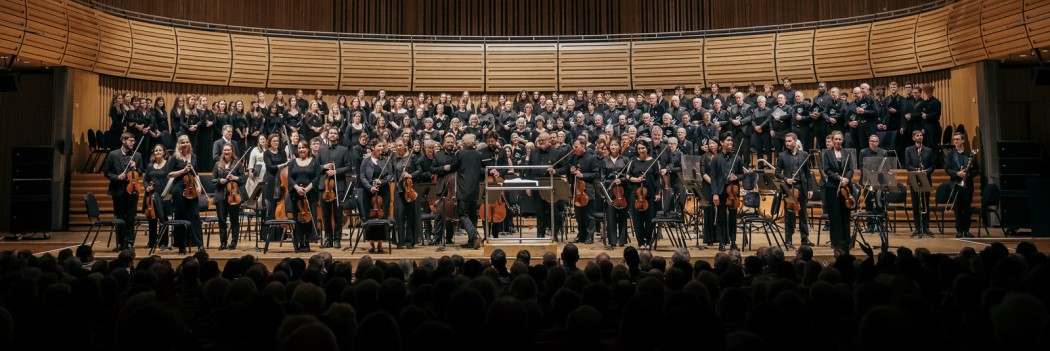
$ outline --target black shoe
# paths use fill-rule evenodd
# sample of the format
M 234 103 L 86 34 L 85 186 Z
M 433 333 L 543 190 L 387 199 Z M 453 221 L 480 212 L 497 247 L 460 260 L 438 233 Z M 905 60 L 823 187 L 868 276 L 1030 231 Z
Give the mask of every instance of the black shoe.
M 718 246 L 718 251 L 723 251 L 723 253 L 726 249 L 724 244 L 720 243 Z
M 739 250 L 736 244 L 731 244 L 730 251 L 739 251 Z
M 122 248 L 118 247 L 116 247 L 111 250 L 113 252 L 118 252 L 122 251 Z
M 790 250 L 794 249 L 794 247 L 792 243 L 786 243 L 785 245 L 785 249 Z
M 398 248 L 396 249 L 400 249 L 399 250 L 404 248 L 404 246 L 400 244 L 399 243 L 396 247 Z
M 331 246 L 333 248 L 341 248 L 341 243 L 339 241 L 335 241 Z
M 407 249 L 414 249 L 415 245 L 413 244 L 408 244 L 407 247 Z
M 182 247 L 180 247 L 179 250 L 179 254 L 186 254 L 186 249 Z
M 472 248 L 474 247 L 474 243 L 472 241 L 468 241 L 468 242 L 459 246 L 462 248 Z
M 235 250 L 237 246 L 237 243 L 232 243 L 226 248 L 229 250 Z
M 473 243 L 472 248 L 475 249 L 479 249 L 481 246 L 481 241 L 480 239 L 476 239 Z
M 199 246 L 198 249 L 199 252 L 206 253 L 206 250 L 204 246 Z
M 218 249 L 220 251 L 222 251 L 227 250 L 227 246 L 225 244 L 221 244 Z
M 817 246 L 814 243 L 807 240 L 804 240 L 802 243 L 802 245 L 809 246 Z
M 441 245 L 441 241 L 437 240 L 433 240 L 428 242 L 428 245 L 432 246 L 436 246 Z
M 964 237 L 969 238 L 974 238 L 974 236 L 969 232 L 964 232 L 963 235 Z
M 319 246 L 321 248 L 331 248 L 332 246 L 331 242 L 326 242 Z
M 913 231 L 912 236 L 915 236 L 922 235 L 922 231 L 917 229 L 918 230 Z

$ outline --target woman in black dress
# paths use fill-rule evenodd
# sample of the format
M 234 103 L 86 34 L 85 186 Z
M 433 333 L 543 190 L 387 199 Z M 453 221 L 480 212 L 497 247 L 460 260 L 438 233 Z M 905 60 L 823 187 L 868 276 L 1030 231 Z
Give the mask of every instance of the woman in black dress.
M 244 186 L 247 179 L 244 175 L 242 167 L 238 167 L 238 155 L 234 155 L 232 144 L 224 144 L 220 160 L 215 164 L 212 181 L 216 189 L 214 199 L 219 226 L 220 238 L 220 245 L 219 250 L 236 249 L 239 236 L 239 219 L 241 203 L 248 198 Z M 231 183 L 237 184 L 237 193 L 241 198 L 241 202 L 230 203 L 229 197 L 233 195 Z M 228 238 L 228 226 L 232 239 Z
M 821 159 L 821 167 L 822 179 L 826 180 L 823 190 L 823 209 L 828 214 L 829 232 L 832 248 L 845 251 L 849 248 L 848 238 L 850 231 L 849 221 L 851 212 L 846 206 L 846 197 L 841 195 L 839 190 L 842 186 L 851 191 L 850 183 L 856 168 L 856 155 L 853 149 L 843 147 L 843 135 L 839 130 L 831 133 L 832 147 L 822 152 Z
M 311 235 L 317 234 L 314 223 L 318 220 L 316 216 L 317 211 L 318 193 L 317 188 L 320 181 L 321 168 L 319 162 L 310 152 L 310 143 L 302 139 L 297 145 L 298 157 L 289 163 L 288 174 L 289 191 L 286 201 L 286 206 L 289 215 L 296 219 L 296 226 L 293 235 L 293 245 L 296 252 L 310 252 L 309 244 Z M 303 199 L 308 203 L 305 207 L 300 206 Z M 308 216 L 303 213 L 305 211 L 311 212 Z
M 146 176 L 143 181 L 146 192 L 145 196 L 153 197 L 154 214 L 157 218 L 147 218 L 149 222 L 148 243 L 148 247 L 154 247 L 155 244 L 162 250 L 170 250 L 170 246 L 168 242 L 168 234 L 166 231 L 162 237 L 158 237 L 159 228 L 159 224 L 167 219 L 158 216 L 166 217 L 172 213 L 172 204 L 170 200 L 163 200 L 161 194 L 168 181 L 168 155 L 164 146 L 159 144 L 153 146 L 149 164 L 145 168 Z M 143 200 L 143 213 L 146 213 L 146 204 Z
M 359 169 L 358 185 L 362 194 L 360 201 L 362 218 L 372 218 L 372 199 L 377 196 L 382 198 L 380 210 L 384 212 L 378 219 L 387 218 L 390 214 L 386 213 L 389 209 L 389 185 L 393 178 L 390 170 L 383 170 L 390 167 L 390 158 L 383 158 L 387 143 L 379 139 L 372 147 L 370 155 L 364 158 Z M 365 232 L 365 238 L 370 244 L 369 253 L 383 253 L 382 242 L 386 236 L 384 231 L 372 230 Z
M 161 144 L 167 149 L 174 149 L 174 143 L 172 137 L 172 132 L 166 109 L 167 108 L 165 98 L 158 96 L 154 101 L 150 112 L 154 123 L 152 129 L 156 134 L 152 145 Z
M 180 254 L 186 253 L 186 247 L 198 247 L 200 251 L 204 251 L 202 236 L 202 230 L 200 218 L 200 201 L 205 194 L 195 171 L 195 165 L 198 161 L 198 157 L 194 153 L 188 136 L 184 135 L 178 138 L 176 153 L 169 162 L 168 177 L 174 178 L 171 194 L 173 201 L 175 219 L 187 220 L 191 223 L 188 234 L 180 227 L 175 228 L 174 238 Z M 191 193 L 189 199 L 185 195 L 185 189 L 188 182 L 196 182 L 198 191 L 195 195 Z
M 640 140 L 635 144 L 638 155 L 633 161 L 627 172 L 627 177 L 630 193 L 629 206 L 636 239 L 641 249 L 651 249 L 653 229 L 652 220 L 657 210 L 660 197 L 658 192 L 660 188 L 660 166 L 653 157 L 649 155 L 650 145 L 647 140 Z M 642 188 L 645 194 L 642 200 L 648 204 L 647 208 L 643 210 L 638 208 L 639 192 Z
M 211 145 L 215 142 L 217 131 L 216 126 L 216 114 L 215 107 L 209 104 L 207 97 L 201 95 L 198 99 L 198 112 L 200 119 L 200 125 L 198 129 L 196 144 L 194 146 L 198 160 L 210 160 L 206 162 L 201 162 L 195 166 L 199 172 L 210 172 L 212 165 Z
M 234 130 L 233 137 L 233 142 L 240 146 L 239 150 L 247 150 L 249 140 L 256 142 L 257 138 L 249 138 L 249 123 L 244 113 L 244 105 L 242 101 L 239 100 L 232 103 L 229 117 L 229 121 Z
M 281 139 L 278 134 L 274 133 L 267 136 L 269 149 L 264 154 L 264 161 L 265 169 L 264 178 L 263 199 L 266 209 L 266 219 L 269 220 L 275 219 L 276 204 L 277 200 L 278 174 L 288 164 L 288 158 L 286 152 L 280 148 L 281 143 Z

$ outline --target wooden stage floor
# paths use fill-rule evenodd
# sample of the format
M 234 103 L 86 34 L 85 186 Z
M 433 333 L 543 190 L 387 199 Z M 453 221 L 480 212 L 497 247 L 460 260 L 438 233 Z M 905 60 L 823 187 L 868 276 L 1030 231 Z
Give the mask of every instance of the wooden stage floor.
M 1050 238 L 1036 238 L 1019 236 L 1004 237 L 1002 229 L 992 228 L 990 237 L 956 239 L 952 228 L 945 228 L 945 234 L 938 234 L 936 230 L 933 238 L 912 238 L 905 225 L 889 235 L 889 246 L 893 249 L 903 246 L 913 249 L 923 247 L 933 252 L 956 256 L 964 247 L 971 247 L 978 251 L 996 241 L 1003 243 L 1013 251 L 1018 242 L 1026 240 L 1035 243 L 1041 252 L 1050 252 Z M 467 259 L 479 259 L 488 258 L 488 253 L 496 247 L 502 247 L 511 260 L 520 248 L 527 247 L 532 254 L 534 262 L 539 262 L 543 253 L 556 247 L 555 253 L 559 253 L 565 242 L 542 245 L 523 246 L 502 242 L 498 244 L 488 243 L 480 249 L 460 248 L 458 244 L 466 243 L 466 236 L 459 235 L 454 238 L 455 245 L 442 246 L 417 246 L 412 249 L 397 249 L 380 254 L 371 254 L 374 259 L 391 260 L 411 259 L 418 260 L 428 257 L 440 257 L 446 255 L 460 255 Z M 211 240 L 212 248 L 208 248 L 209 257 L 221 261 L 251 254 L 270 267 L 284 258 L 295 257 L 307 258 L 322 251 L 331 253 L 335 260 L 349 260 L 354 262 L 367 254 L 368 243 L 362 242 L 361 248 L 352 254 L 350 250 L 334 249 L 319 249 L 316 244 L 310 245 L 313 251 L 309 253 L 293 253 L 289 240 L 280 245 L 271 242 L 270 250 L 265 254 L 255 249 L 255 242 L 242 240 L 237 250 L 217 250 L 218 238 L 217 233 Z M 29 249 L 36 254 L 49 252 L 55 255 L 61 250 L 67 248 L 75 249 L 84 239 L 84 232 L 55 232 L 47 240 L 21 239 L 6 235 L 0 243 L 0 251 Z M 622 258 L 623 248 L 608 251 L 604 250 L 599 240 L 594 244 L 578 244 L 582 261 L 592 259 L 602 252 L 606 252 L 615 260 Z M 718 252 L 716 248 L 698 249 L 695 245 L 695 239 L 689 238 L 690 252 L 692 260 L 702 259 L 711 261 Z M 105 241 L 107 233 L 103 232 L 94 246 L 97 258 L 113 259 L 117 255 Z M 819 260 L 830 260 L 834 254 L 827 244 L 828 237 L 826 230 L 819 239 L 824 242 L 814 248 L 814 257 Z M 755 232 L 753 248 L 742 248 L 741 255 L 745 256 L 753 254 L 758 248 L 768 245 L 764 234 Z M 675 249 L 667 240 L 662 240 L 654 251 L 654 255 L 670 258 Z M 148 253 L 146 235 L 140 234 L 136 241 L 136 255 L 142 257 Z M 186 255 L 180 255 L 177 250 L 156 251 L 155 255 L 170 259 L 180 259 Z M 865 238 L 878 250 L 879 241 L 877 233 L 868 233 Z M 523 237 L 535 237 L 526 228 Z M 863 255 L 858 249 L 854 249 L 854 255 Z M 794 252 L 787 252 L 787 257 L 794 257 Z M 347 246 L 350 241 L 344 238 L 343 245 Z M 816 241 L 816 235 L 812 234 L 810 239 Z M 799 241 L 797 232 L 795 242 Z

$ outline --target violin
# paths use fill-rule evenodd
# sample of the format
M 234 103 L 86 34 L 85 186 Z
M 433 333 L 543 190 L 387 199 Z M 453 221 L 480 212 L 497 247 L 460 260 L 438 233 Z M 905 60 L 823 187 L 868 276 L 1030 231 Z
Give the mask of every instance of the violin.
M 787 203 L 787 210 L 794 212 L 798 212 L 801 207 L 800 203 L 798 202 L 799 196 L 799 189 L 791 187 L 789 196 L 796 201 Z
M 226 185 L 227 192 L 227 196 L 226 200 L 228 205 L 235 206 L 241 204 L 243 200 L 239 190 L 239 186 L 237 182 L 233 181 L 229 181 Z
M 156 211 L 155 210 L 153 197 L 151 193 L 148 193 L 144 198 L 144 215 L 148 220 L 152 220 L 157 219 Z M 154 187 L 154 184 L 151 180 L 150 187 Z
M 616 209 L 626 209 L 628 205 L 625 195 L 625 189 L 624 184 L 613 184 L 611 190 L 611 194 L 613 198 L 612 206 Z M 627 165 L 616 174 L 613 179 L 614 181 L 620 177 L 629 168 L 632 161 L 634 160 L 630 160 Z
M 401 184 L 404 191 L 403 197 L 406 202 L 414 202 L 418 197 L 418 193 L 415 191 L 413 182 L 411 178 L 402 178 Z M 408 164 L 412 160 L 408 160 L 402 170 L 403 174 L 407 168 Z
M 308 223 L 312 222 L 312 213 L 310 209 L 310 205 L 308 200 L 305 196 L 299 200 L 298 199 L 297 205 L 299 208 L 298 218 L 298 222 L 303 223 Z
M 126 192 L 130 194 L 138 194 L 144 192 L 144 188 L 141 177 L 142 177 L 141 172 L 134 168 L 133 168 L 127 173 L 126 178 L 129 183 L 127 185 Z
M 648 193 L 648 189 L 643 186 L 639 186 L 636 190 L 636 194 L 634 206 L 638 211 L 647 211 L 649 205 L 646 197 Z
M 581 178 L 577 178 L 574 184 L 575 190 L 573 198 L 573 202 L 574 206 L 579 207 L 585 207 L 589 202 L 589 198 L 585 192 L 585 188 L 586 184 Z
M 740 189 L 739 180 L 727 184 L 725 189 L 726 195 L 727 193 L 726 204 L 727 208 L 743 208 L 743 202 L 740 196 Z M 726 179 L 731 174 L 736 162 L 739 158 L 739 153 L 744 148 L 740 147 L 737 152 L 732 163 L 730 165 L 727 172 Z
M 839 195 L 845 198 L 845 202 L 847 210 L 854 210 L 856 207 L 856 200 L 853 196 L 850 188 L 848 182 L 844 185 L 840 185 L 839 190 Z M 841 174 L 845 175 L 845 171 L 848 166 L 848 161 L 850 154 L 847 152 L 843 164 L 843 170 Z
M 196 199 L 201 192 L 201 188 L 198 182 L 200 178 L 197 178 L 196 171 L 191 169 L 191 172 L 184 175 L 183 180 L 185 187 L 183 193 L 184 198 L 189 199 Z
M 322 194 L 322 200 L 326 202 L 331 202 L 336 200 L 337 198 L 335 181 L 335 177 L 326 177 L 324 184 L 325 189 Z
M 369 217 L 378 219 L 383 218 L 385 214 L 382 208 L 383 199 L 378 191 L 372 196 L 371 203 L 369 214 Z M 373 180 L 373 186 L 379 188 L 380 186 L 380 180 L 383 176 L 387 167 L 383 167 L 379 177 Z

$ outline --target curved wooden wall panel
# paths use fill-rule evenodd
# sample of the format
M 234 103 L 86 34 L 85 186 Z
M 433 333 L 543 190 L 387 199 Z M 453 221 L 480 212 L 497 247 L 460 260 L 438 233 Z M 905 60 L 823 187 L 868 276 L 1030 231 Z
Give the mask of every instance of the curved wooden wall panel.
M 337 89 L 339 85 L 339 74 L 340 56 L 338 46 L 338 41 L 307 39 L 269 37 L 269 73 L 266 86 L 272 88 L 332 89 Z
M 914 39 L 916 34 L 917 16 L 911 16 L 892 20 L 874 22 L 872 26 L 869 43 L 869 56 L 874 76 L 891 76 L 917 73 L 921 71 L 916 56 L 916 51 Z
M 90 71 L 98 59 L 100 40 L 99 26 L 98 21 L 93 10 L 77 2 L 66 2 L 69 25 L 69 35 L 65 53 L 61 65 L 68 66 Z
M 94 70 L 97 73 L 124 77 L 130 68 L 132 50 L 131 31 L 128 19 L 110 15 L 102 12 L 96 12 L 99 25 L 100 35 L 100 52 Z
M 732 84 L 745 85 L 752 82 L 757 84 L 762 83 L 776 81 L 775 61 L 774 57 L 776 34 L 763 34 L 761 35 L 753 35 L 718 37 L 705 39 L 704 52 L 704 68 L 707 84 L 717 83 L 721 85 Z
M 1045 48 L 1050 46 L 1050 1 L 1040 0 L 1025 0 L 1023 17 L 1026 24 L 1027 32 L 1031 45 L 1037 48 Z
M 777 34 L 775 55 L 778 80 L 779 81 L 786 77 L 791 78 L 793 83 L 810 83 L 816 81 L 813 51 L 813 46 L 815 30 L 801 30 L 795 31 L 782 32 Z
M 178 60 L 173 81 L 178 82 L 217 85 L 229 85 L 231 70 L 231 42 L 229 33 L 198 31 L 176 28 L 176 34 L 178 41 Z
M 987 58 L 987 53 L 984 48 L 984 43 L 982 39 L 981 16 L 982 5 L 980 0 L 966 0 L 955 3 L 948 19 L 948 42 L 953 57 L 956 62 L 973 62 Z
M 0 1 L 0 52 L 7 54 L 13 54 L 17 53 L 22 43 L 22 39 L 25 33 L 26 17 L 26 7 L 25 0 L 11 0 L 7 1 Z
M 230 40 L 232 51 L 229 85 L 247 87 L 266 87 L 267 74 L 269 70 L 269 47 L 266 37 L 252 35 L 230 34 Z
M 870 31 L 871 24 L 857 25 L 818 29 L 815 34 L 814 59 L 817 78 L 822 81 L 832 81 L 873 78 L 868 50 L 868 35 Z
M 126 77 L 133 78 L 151 80 L 171 81 L 174 76 L 175 68 L 178 57 L 177 43 L 174 28 L 170 26 L 164 26 L 138 22 L 131 22 L 132 40 L 132 52 L 130 69 Z
M 425 43 L 427 44 L 413 44 L 413 55 L 414 59 L 412 89 L 418 91 L 431 91 L 450 90 L 454 91 L 471 90 L 483 90 L 485 81 L 484 74 L 484 44 L 465 44 Z
M 558 89 L 558 49 L 556 44 L 490 44 L 486 45 L 485 80 L 486 90 L 493 91 L 505 91 L 528 90 L 553 91 Z
M 630 64 L 630 42 L 623 41 L 621 42 L 570 43 L 559 44 L 558 56 L 559 60 L 559 90 L 627 90 L 631 89 Z
M 394 41 L 375 39 L 343 40 L 267 35 L 265 30 L 243 29 L 231 33 L 221 29 L 198 29 L 124 17 L 70 0 L 7 0 L 0 3 L 0 54 L 20 54 L 21 58 L 71 66 L 113 76 L 162 81 L 250 87 L 255 88 L 388 89 L 396 91 L 488 90 L 492 91 L 597 89 L 604 90 L 626 90 L 668 87 L 678 84 L 736 84 L 776 82 L 787 76 L 798 82 L 853 80 L 939 70 L 1050 46 L 1050 4 L 1044 0 L 960 0 L 936 9 L 907 16 L 850 25 L 758 34 L 731 34 L 685 39 L 623 39 L 619 41 L 543 43 L 509 41 L 496 44 Z
M 660 88 L 667 89 L 680 84 L 686 87 L 692 87 L 698 85 L 705 85 L 703 66 L 703 39 L 640 41 L 631 43 L 631 61 L 633 89 L 651 89 Z
M 944 69 L 957 66 L 951 54 L 947 38 L 948 32 L 947 21 L 953 5 L 949 5 L 943 8 L 919 14 L 916 27 L 915 40 L 915 50 L 920 69 L 926 71 Z
M 38 60 L 47 64 L 60 64 L 65 52 L 69 32 L 66 8 L 61 0 L 36 0 L 27 2 L 27 18 L 26 31 L 18 54 L 20 59 Z
M 1024 5 L 1023 1 L 1015 1 L 1009 2 L 984 0 L 981 19 L 981 23 L 984 44 L 988 57 L 995 58 L 1015 53 L 1028 51 L 1031 47 L 1027 36 L 1023 13 Z
M 340 88 L 345 90 L 360 89 L 388 89 L 400 91 L 411 91 L 412 53 L 411 44 L 398 42 L 388 43 L 381 42 L 347 41 L 340 41 L 341 57 L 341 71 Z

